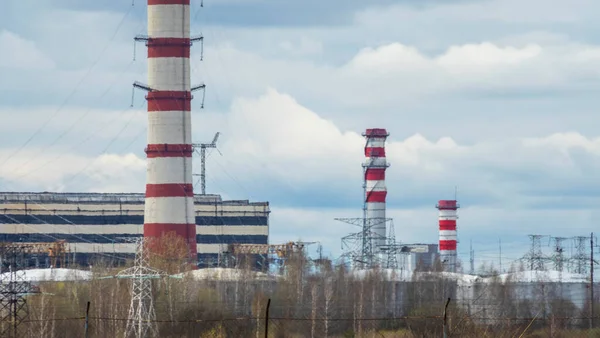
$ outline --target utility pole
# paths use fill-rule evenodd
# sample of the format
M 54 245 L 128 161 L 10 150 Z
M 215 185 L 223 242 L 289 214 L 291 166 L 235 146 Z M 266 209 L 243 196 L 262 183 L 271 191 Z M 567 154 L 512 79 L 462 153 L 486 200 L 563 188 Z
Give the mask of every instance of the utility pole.
M 502 249 L 501 240 L 499 237 L 499 271 L 501 275 L 502 273 Z
M 319 261 L 322 262 L 323 256 L 323 248 L 321 244 L 319 242 L 318 249 Z
M 206 196 L 206 148 L 214 148 L 218 150 L 216 146 L 216 143 L 221 132 L 217 132 L 214 137 L 211 143 L 192 144 L 194 149 L 198 154 L 197 148 L 200 148 L 201 164 L 201 172 L 200 176 L 201 182 L 201 194 Z
M 590 247 L 591 251 L 590 260 L 590 329 L 594 329 L 594 315 L 595 317 L 594 310 L 594 235 L 592 231 L 590 238 Z
M 470 274 L 473 275 L 474 275 L 475 271 L 474 262 L 475 258 L 474 257 L 474 251 L 472 245 L 472 240 L 470 240 Z

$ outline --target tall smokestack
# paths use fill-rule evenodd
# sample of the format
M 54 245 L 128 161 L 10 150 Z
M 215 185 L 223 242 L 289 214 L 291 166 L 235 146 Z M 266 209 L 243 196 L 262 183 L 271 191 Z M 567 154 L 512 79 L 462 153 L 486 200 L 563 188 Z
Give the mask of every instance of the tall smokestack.
M 363 165 L 364 171 L 364 179 L 365 196 L 364 217 L 367 223 L 372 226 L 371 228 L 373 251 L 376 255 L 380 251 L 380 247 L 386 244 L 386 199 L 387 191 L 385 183 L 385 172 L 388 166 L 385 153 L 385 141 L 389 135 L 386 129 L 367 129 L 363 135 L 366 139 L 365 152 L 366 161 Z
M 190 256 L 196 261 L 196 236 L 193 187 L 192 182 L 191 98 L 190 71 L 190 0 L 148 0 L 148 35 L 146 39 L 148 48 L 148 113 L 147 175 L 144 222 L 144 237 L 155 238 L 172 231 L 184 238 L 189 247 Z
M 456 220 L 458 219 L 457 210 L 460 207 L 456 200 L 440 200 L 436 207 L 439 211 L 439 246 L 440 258 L 445 271 L 456 272 L 457 254 L 457 231 Z

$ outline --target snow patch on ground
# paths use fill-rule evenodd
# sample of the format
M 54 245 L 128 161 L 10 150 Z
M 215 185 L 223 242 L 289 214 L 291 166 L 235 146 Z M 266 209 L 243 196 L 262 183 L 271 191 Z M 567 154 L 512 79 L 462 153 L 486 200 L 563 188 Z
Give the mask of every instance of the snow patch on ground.
M 502 282 L 509 280 L 513 282 L 552 282 L 575 283 L 585 283 L 590 282 L 587 275 L 565 272 L 554 271 L 550 270 L 551 271 L 527 271 L 517 272 L 510 274 L 502 274 L 498 276 Z
M 456 281 L 460 285 L 468 285 L 476 283 L 489 283 L 497 281 L 503 282 L 532 283 L 538 282 L 555 283 L 589 283 L 588 275 L 554 271 L 524 271 L 502 274 L 492 277 L 484 277 L 459 273 L 443 272 L 418 272 L 414 274 L 410 271 L 403 270 L 383 269 L 378 271 L 370 270 L 354 270 L 349 272 L 354 278 L 363 279 L 371 276 L 391 281 L 398 281 L 425 280 L 436 278 L 443 278 Z M 285 277 L 278 274 L 273 274 L 228 268 L 208 268 L 190 271 L 177 275 L 177 277 L 191 277 L 196 280 L 272 280 Z M 18 271 L 22 278 L 28 281 L 73 281 L 90 280 L 94 277 L 92 271 L 60 268 L 50 268 L 46 269 L 34 269 Z M 9 273 L 0 274 L 1 281 L 9 278 Z
M 382 275 L 386 280 L 397 281 L 426 280 L 436 278 L 442 278 L 456 281 L 460 285 L 464 285 L 476 283 L 489 283 L 497 281 L 506 282 L 532 283 L 536 282 L 559 283 L 588 283 L 589 279 L 587 275 L 549 270 L 550 271 L 522 271 L 511 273 L 502 274 L 492 277 L 483 277 L 475 275 L 447 272 L 418 272 L 414 274 L 409 271 L 386 269 L 376 271 L 372 270 L 355 270 L 350 272 L 352 276 L 359 279 L 363 279 L 369 276 L 375 276 Z
M 92 279 L 92 272 L 83 270 L 58 268 L 39 269 L 21 270 L 17 272 L 19 279 L 32 282 L 47 281 L 75 281 L 88 280 Z M 7 281 L 10 277 L 10 273 L 8 272 L 0 274 L 1 281 Z
M 237 269 L 227 268 L 207 268 L 205 269 L 200 269 L 187 272 L 181 275 L 191 277 L 196 280 L 247 280 L 249 279 L 254 280 L 269 280 L 275 277 L 265 273 Z

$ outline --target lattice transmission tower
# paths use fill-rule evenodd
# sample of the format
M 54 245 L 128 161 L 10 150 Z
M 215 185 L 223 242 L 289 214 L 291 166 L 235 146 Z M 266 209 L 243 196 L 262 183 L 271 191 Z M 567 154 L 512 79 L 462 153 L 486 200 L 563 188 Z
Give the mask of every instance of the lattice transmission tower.
M 201 149 L 199 153 L 201 157 L 201 175 L 200 173 L 201 193 L 202 195 L 206 195 L 206 150 L 210 148 L 216 149 L 220 153 L 216 145 L 220 134 L 220 132 L 217 132 L 214 137 L 211 143 L 207 143 L 193 144 L 193 148 L 196 153 L 198 153 L 197 149 Z M 193 176 L 197 176 L 195 173 Z
M 390 218 L 383 219 L 367 218 L 335 218 L 335 220 L 361 227 L 361 231 L 342 237 L 342 249 L 344 252 L 344 256 L 348 258 L 352 262 L 355 267 L 363 269 L 368 269 L 388 264 L 382 261 L 382 256 L 376 254 L 383 246 L 378 246 L 374 247 L 373 243 L 375 239 L 381 239 L 378 233 L 373 229 L 393 220 Z M 384 237 L 383 239 L 389 242 L 389 239 Z
M 544 264 L 544 258 L 541 247 L 541 239 L 546 236 L 540 235 L 528 235 L 531 241 L 531 245 L 530 250 L 526 257 L 529 261 L 530 269 L 534 271 L 541 271 L 545 269 Z
M 152 279 L 160 278 L 165 273 L 149 268 L 149 239 L 139 238 L 135 240 L 136 246 L 136 253 L 134 266 L 119 272 L 117 278 L 128 278 L 132 280 L 131 296 L 131 300 L 125 336 L 138 338 L 147 337 L 154 337 L 158 336 L 158 330 L 156 324 L 156 317 L 153 300 L 152 285 Z
M 564 248 L 562 243 L 568 238 L 562 237 L 553 237 L 554 241 L 554 252 L 552 256 L 552 260 L 554 263 L 554 269 L 559 272 L 559 282 L 562 282 L 563 271 L 566 260 L 564 253 Z
M 585 236 L 578 236 L 573 238 L 574 244 L 575 249 L 571 258 L 571 271 L 575 273 L 582 274 L 587 274 L 588 270 L 589 258 L 587 249 L 589 240 L 589 237 Z
M 397 270 L 399 267 L 398 256 L 401 252 L 403 245 L 397 242 L 396 241 L 395 232 L 395 228 L 392 220 L 390 220 L 389 231 L 387 238 L 387 244 L 380 247 L 381 251 L 387 255 L 381 258 L 385 261 L 383 265 L 385 268 L 390 269 Z
M 16 245 L 2 246 L 0 254 L 2 262 L 0 269 L 0 306 L 0 337 L 21 337 L 25 335 L 19 331 L 19 325 L 29 316 L 27 303 L 24 296 L 31 291 L 31 283 L 25 280 L 25 272 L 19 269 L 23 268 L 22 264 L 24 261 L 24 248 Z
M 567 238 L 563 237 L 553 237 L 554 241 L 554 252 L 552 256 L 553 264 L 554 262 L 554 267 L 556 271 L 562 272 L 564 268 L 564 264 L 566 261 L 566 259 L 564 254 L 564 250 L 563 243 Z

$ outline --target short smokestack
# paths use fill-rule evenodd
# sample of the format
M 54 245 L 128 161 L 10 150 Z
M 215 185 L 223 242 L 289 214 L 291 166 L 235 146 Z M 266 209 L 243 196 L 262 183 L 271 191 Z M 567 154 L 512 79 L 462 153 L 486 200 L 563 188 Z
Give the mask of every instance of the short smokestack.
M 456 272 L 457 256 L 457 221 L 458 217 L 457 212 L 458 208 L 460 207 L 456 200 L 440 200 L 436 206 L 439 211 L 439 246 L 440 258 L 445 271 L 452 272 Z

